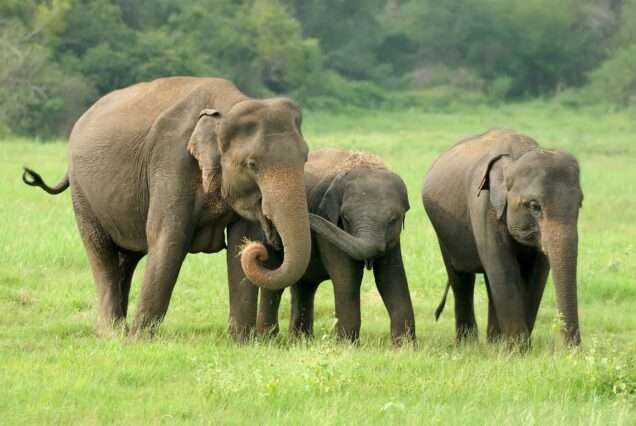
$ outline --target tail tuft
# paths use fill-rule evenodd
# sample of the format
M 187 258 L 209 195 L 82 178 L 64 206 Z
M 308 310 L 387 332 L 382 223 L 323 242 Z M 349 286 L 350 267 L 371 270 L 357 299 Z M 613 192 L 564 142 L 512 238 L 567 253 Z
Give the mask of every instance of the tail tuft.
M 69 187 L 69 178 L 67 173 L 62 180 L 53 187 L 49 187 L 38 173 L 26 167 L 23 167 L 24 171 L 22 177 L 24 183 L 30 186 L 36 186 L 41 188 L 48 193 L 54 195 L 61 193 Z
M 22 177 L 23 182 L 28 185 L 33 186 L 40 186 L 44 184 L 44 182 L 41 176 L 33 170 L 26 167 L 23 167 L 24 171 Z

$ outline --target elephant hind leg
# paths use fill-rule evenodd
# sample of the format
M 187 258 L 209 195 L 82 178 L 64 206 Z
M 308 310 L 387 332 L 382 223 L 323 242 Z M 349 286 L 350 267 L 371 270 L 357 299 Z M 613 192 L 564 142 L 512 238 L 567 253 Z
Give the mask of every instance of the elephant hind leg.
M 84 220 L 84 218 L 77 218 L 80 232 L 88 257 L 95 283 L 97 294 L 97 335 L 110 335 L 121 327 L 125 327 L 125 318 L 126 314 L 124 308 L 127 304 L 127 292 L 121 287 L 126 281 L 120 265 L 118 249 L 107 234 L 103 230 L 99 224 Z M 126 300 L 124 303 L 124 293 L 126 293 Z
M 442 246 L 441 248 L 442 256 L 446 267 L 449 283 L 453 292 L 455 305 L 455 318 L 456 338 L 458 342 L 469 340 L 473 340 L 477 338 L 478 333 L 474 310 L 474 294 L 475 274 L 457 271 L 453 266 L 448 255 Z
M 96 330 L 98 335 L 110 335 L 117 334 L 119 328 L 125 328 L 125 321 L 128 293 L 130 286 L 130 279 L 136 263 L 125 262 L 127 268 L 122 268 L 119 249 L 112 240 L 109 234 L 104 230 L 77 188 L 73 189 L 73 205 L 79 231 L 88 257 L 95 283 L 97 295 L 97 323 Z
M 455 312 L 456 334 L 457 341 L 473 340 L 477 338 L 478 333 L 474 310 L 474 293 L 475 275 L 471 273 L 462 273 L 452 270 L 448 274 L 455 301 Z

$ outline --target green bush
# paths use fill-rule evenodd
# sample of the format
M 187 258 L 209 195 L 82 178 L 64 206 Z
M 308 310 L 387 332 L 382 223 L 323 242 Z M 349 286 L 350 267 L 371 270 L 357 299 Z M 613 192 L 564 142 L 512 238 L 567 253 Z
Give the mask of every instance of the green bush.
M 632 45 L 618 49 L 611 56 L 602 66 L 595 70 L 590 75 L 589 93 L 588 96 L 592 99 L 601 100 L 618 107 L 623 107 L 636 106 L 636 42 Z
M 10 48 L 0 50 L 0 128 L 0 132 L 5 133 L 29 134 L 44 137 L 52 137 L 66 134 L 74 122 L 96 96 L 93 86 L 83 77 L 75 73 L 65 71 L 51 59 L 52 53 L 48 48 L 31 40 L 28 30 L 18 23 L 14 22 L 2 32 L 2 44 Z
M 495 103 L 504 101 L 508 98 L 511 93 L 513 87 L 514 81 L 512 77 L 506 76 L 499 76 L 493 80 L 488 84 L 487 91 L 488 97 L 490 101 Z

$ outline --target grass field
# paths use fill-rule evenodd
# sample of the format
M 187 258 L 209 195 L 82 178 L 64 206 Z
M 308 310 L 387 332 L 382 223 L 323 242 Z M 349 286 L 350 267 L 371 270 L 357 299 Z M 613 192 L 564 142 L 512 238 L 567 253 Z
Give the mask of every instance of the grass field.
M 418 348 L 395 349 L 390 345 L 388 317 L 369 273 L 364 277 L 361 344 L 356 347 L 336 342 L 332 334 L 334 319 L 331 285 L 324 283 L 317 295 L 315 340 L 295 341 L 286 338 L 288 303 L 283 300 L 282 336 L 245 345 L 234 344 L 226 333 L 228 305 L 224 254 L 189 256 L 182 269 L 168 313 L 156 339 L 134 343 L 124 339 L 99 339 L 94 336 L 95 293 L 88 264 L 75 226 L 69 193 L 54 197 L 24 185 L 20 179 L 21 165 L 30 165 L 52 183 L 62 176 L 66 167 L 66 145 L 19 140 L 0 141 L 0 424 L 445 424 L 539 424 L 636 424 L 636 112 L 570 111 L 553 104 L 533 103 L 444 114 L 360 111 L 344 114 L 306 113 L 305 134 L 311 149 L 334 146 L 368 150 L 384 157 L 393 170 L 402 175 L 409 187 L 411 206 L 403 236 L 403 251 L 416 313 Z M 533 337 L 533 350 L 521 355 L 485 343 L 486 293 L 481 279 L 476 290 L 480 343 L 455 346 L 452 308 L 435 324 L 432 313 L 442 294 L 446 279 L 436 241 L 419 199 L 420 183 L 434 157 L 457 139 L 497 126 L 511 127 L 536 138 L 543 146 L 567 149 L 579 156 L 585 200 L 580 220 L 579 296 L 583 346 L 577 351 L 565 351 L 559 339 L 552 285 L 548 285 Z M 133 286 L 133 313 L 143 269 L 138 269 Z

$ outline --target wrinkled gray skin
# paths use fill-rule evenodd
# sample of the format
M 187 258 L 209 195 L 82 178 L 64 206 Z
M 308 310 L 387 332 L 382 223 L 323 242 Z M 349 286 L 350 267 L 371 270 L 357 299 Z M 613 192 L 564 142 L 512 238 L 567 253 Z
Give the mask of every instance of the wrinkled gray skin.
M 225 248 L 224 228 L 239 216 L 259 222 L 272 245 L 282 245 L 287 256 L 284 263 L 274 270 L 265 269 L 259 260 L 267 255 L 264 245 L 255 243 L 244 249 L 241 262 L 252 282 L 275 290 L 296 282 L 307 268 L 310 251 L 310 233 L 302 170 L 309 151 L 300 131 L 301 112 L 289 99 L 277 98 L 258 100 L 247 97 L 228 81 L 220 79 L 176 77 L 156 80 L 115 91 L 100 99 L 77 121 L 70 136 L 68 174 L 55 188 L 48 187 L 37 173 L 27 169 L 23 177 L 26 184 L 40 187 L 53 194 L 61 192 L 70 185 L 76 220 L 92 268 L 97 290 L 99 334 L 108 333 L 125 324 L 131 278 L 138 262 L 146 253 L 148 257 L 132 333 L 154 328 L 164 316 L 183 260 L 188 252 L 216 252 Z
M 374 271 L 376 284 L 390 317 L 392 340 L 399 344 L 403 339 L 415 341 L 415 328 L 414 315 L 401 255 L 400 234 L 409 205 L 406 188 L 400 177 L 384 168 L 357 163 L 355 167 L 342 170 L 350 153 L 343 151 L 329 149 L 311 153 L 305 168 L 305 174 L 312 232 L 312 252 L 309 267 L 301 279 L 291 287 L 292 297 L 292 309 L 290 321 L 290 333 L 294 335 L 302 334 L 311 336 L 313 332 L 314 296 L 320 283 L 329 279 L 333 280 L 338 336 L 353 341 L 358 340 L 360 328 L 360 286 L 365 264 Z M 278 332 L 278 309 L 282 291 L 262 290 L 257 319 L 257 303 L 258 289 L 242 279 L 244 275 L 236 254 L 244 238 L 264 241 L 263 236 L 257 226 L 247 221 L 239 221 L 228 229 L 228 273 L 230 292 L 230 332 L 241 341 L 253 333 Z M 281 256 L 275 252 L 270 267 L 275 267 Z
M 456 331 L 458 340 L 477 335 L 473 303 L 475 274 L 484 273 L 489 297 L 488 339 L 492 341 L 504 337 L 527 344 L 533 328 L 549 271 L 552 270 L 558 311 L 563 321 L 562 337 L 567 345 L 578 345 L 580 341 L 577 295 L 577 255 L 578 241 L 577 222 L 583 196 L 579 180 L 579 167 L 576 159 L 569 153 L 541 149 L 534 140 L 510 130 L 495 129 L 478 136 L 461 141 L 442 154 L 435 162 L 425 178 L 422 193 L 424 206 L 437 234 L 448 277 L 448 282 L 455 296 Z M 435 315 L 441 314 L 446 294 Z

